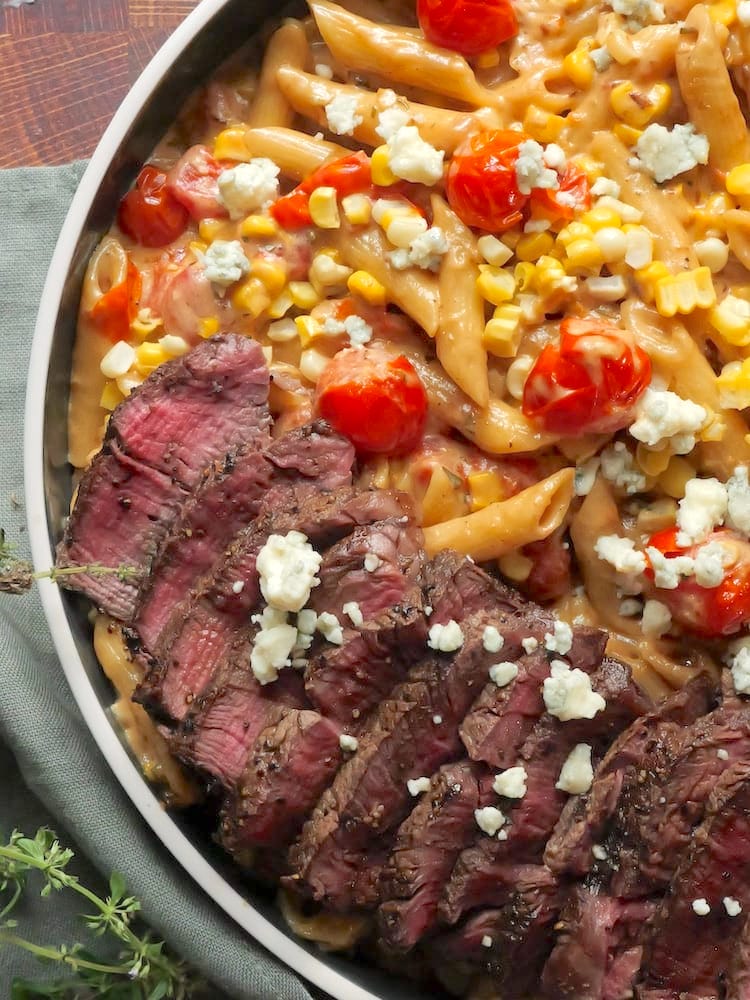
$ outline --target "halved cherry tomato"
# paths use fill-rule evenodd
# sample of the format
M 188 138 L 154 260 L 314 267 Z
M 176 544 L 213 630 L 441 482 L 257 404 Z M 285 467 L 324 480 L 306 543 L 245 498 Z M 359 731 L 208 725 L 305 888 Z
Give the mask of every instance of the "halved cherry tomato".
M 450 163 L 446 181 L 446 193 L 452 209 L 466 225 L 493 232 L 502 232 L 514 226 L 521 220 L 523 211 L 529 198 L 518 190 L 515 166 L 519 153 L 519 146 L 529 138 L 521 132 L 510 130 L 495 130 L 480 133 L 471 137 L 457 149 Z
M 140 273 L 132 262 L 128 261 L 125 279 L 105 292 L 96 302 L 90 311 L 90 317 L 103 335 L 114 342 L 129 338 L 130 324 L 137 312 L 142 286 Z
M 415 448 L 423 436 L 428 404 L 425 389 L 411 362 L 404 356 L 394 357 L 375 347 L 346 349 L 337 353 L 324 370 L 318 382 L 315 395 L 317 412 L 343 435 L 351 440 L 359 452 L 366 453 L 402 454 Z
M 339 197 L 366 191 L 372 186 L 371 166 L 369 158 L 362 150 L 358 152 L 323 165 L 312 173 L 288 194 L 278 199 L 271 207 L 271 214 L 282 227 L 288 230 L 298 229 L 313 224 L 309 211 L 309 194 L 318 187 L 333 187 Z
M 573 219 L 576 214 L 588 210 L 591 204 L 590 186 L 586 174 L 574 164 L 568 163 L 559 179 L 559 189 L 533 189 L 530 197 L 532 205 L 537 205 L 545 214 L 553 218 L 568 220 Z
M 548 431 L 566 435 L 575 435 L 583 432 L 610 433 L 625 426 L 629 421 L 634 405 L 650 382 L 651 366 L 648 355 L 637 345 L 629 332 L 603 320 L 569 318 L 560 322 L 560 343 L 547 345 L 536 360 L 525 383 L 522 405 L 524 415 L 537 421 Z
M 427 40 L 436 45 L 451 49 L 465 55 L 480 54 L 498 46 L 518 33 L 518 24 L 511 0 L 417 0 L 417 14 L 420 26 Z
M 162 247 L 174 241 L 185 231 L 189 218 L 188 212 L 167 187 L 167 175 L 153 165 L 145 165 L 137 177 L 135 187 L 124 196 L 118 209 L 118 223 L 123 232 L 142 245 L 149 247 Z
M 706 638 L 715 638 L 736 634 L 750 623 L 750 544 L 730 530 L 715 530 L 705 541 L 691 547 L 681 547 L 676 542 L 677 529 L 666 529 L 655 534 L 649 539 L 648 547 L 654 547 L 666 557 L 689 556 L 694 558 L 702 547 L 710 543 L 720 543 L 732 557 L 731 563 L 725 566 L 725 577 L 717 587 L 701 587 L 692 576 L 681 578 L 677 589 L 654 588 L 654 596 L 669 608 L 674 620 L 691 633 Z M 649 566 L 645 575 L 653 581 L 653 570 Z

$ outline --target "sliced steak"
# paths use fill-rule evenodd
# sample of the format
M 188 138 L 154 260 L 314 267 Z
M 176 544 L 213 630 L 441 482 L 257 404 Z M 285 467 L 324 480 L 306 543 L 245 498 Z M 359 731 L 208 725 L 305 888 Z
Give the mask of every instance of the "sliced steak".
M 85 593 L 96 605 L 121 621 L 131 622 L 136 611 L 140 592 L 171 527 L 192 491 L 199 485 L 204 471 L 243 441 L 257 440 L 261 447 L 269 441 L 268 370 L 259 344 L 247 338 L 227 334 L 205 341 L 181 358 L 163 364 L 116 409 L 110 418 L 103 448 L 81 480 L 75 505 L 56 555 L 59 567 L 95 564 L 112 568 L 129 567 L 129 574 L 75 574 L 65 578 L 65 587 Z
M 228 798 L 223 808 L 220 829 L 220 840 L 230 853 L 241 852 L 252 846 L 282 848 L 292 839 L 340 764 L 342 753 L 339 743 L 340 729 L 314 711 L 283 709 L 279 718 L 258 735 L 235 791 Z
M 724 996 L 724 984 L 750 904 L 750 764 L 743 762 L 734 765 L 721 775 L 709 798 L 705 819 L 695 833 L 677 868 L 668 893 L 660 905 L 652 923 L 645 952 L 643 983 L 636 989 L 639 1000 L 664 1000 L 675 997 L 715 1000 Z M 736 901 L 743 910 L 739 916 L 730 917 L 723 902 L 727 896 Z M 702 900 L 711 910 L 707 913 L 701 909 Z
M 640 788 L 650 795 L 650 786 L 661 783 L 684 743 L 686 728 L 709 710 L 715 695 L 715 686 L 707 675 L 700 675 L 652 711 L 637 719 L 611 746 L 597 768 L 591 790 L 587 795 L 573 798 L 566 804 L 545 849 L 545 863 L 556 873 L 583 876 L 591 869 L 593 861 L 592 849 L 595 844 L 604 840 L 608 826 L 625 799 Z M 626 838 L 623 821 L 620 817 L 615 824 L 621 843 Z M 640 776 L 645 773 L 651 775 L 651 782 L 643 782 Z
M 148 649 L 154 649 L 175 608 L 183 603 L 201 576 L 209 572 L 223 555 L 231 540 L 257 516 L 270 489 L 290 483 L 307 483 L 319 489 L 333 489 L 350 484 L 354 454 L 351 443 L 333 432 L 322 420 L 291 431 L 262 450 L 260 440 L 215 465 L 199 488 L 186 503 L 177 523 L 172 530 L 143 595 L 136 625 L 141 640 Z
M 486 770 L 472 762 L 464 761 L 445 765 L 433 776 L 430 788 L 399 828 L 393 848 L 381 877 L 380 892 L 383 901 L 378 912 L 378 923 L 381 939 L 387 947 L 401 951 L 409 950 L 434 927 L 437 921 L 437 907 L 446 881 L 461 850 L 471 842 L 475 827 L 474 813 L 491 795 L 491 778 Z
M 520 751 L 519 760 L 527 771 L 527 792 L 521 800 L 500 800 L 502 809 L 510 810 L 504 840 L 478 833 L 473 845 L 462 852 L 456 864 L 440 905 L 441 916 L 449 923 L 454 923 L 466 912 L 479 906 L 492 906 L 504 902 L 508 889 L 505 879 L 509 857 L 536 858 L 554 827 L 568 796 L 555 787 L 565 760 L 573 748 L 580 743 L 591 744 L 595 752 L 610 743 L 611 739 L 645 709 L 645 700 L 633 683 L 627 667 L 615 661 L 605 660 L 592 678 L 592 688 L 604 698 L 607 706 L 591 719 L 575 719 L 564 723 L 546 713 L 538 721 Z
M 644 926 L 654 913 L 655 905 L 648 901 L 623 901 L 577 885 L 572 890 L 556 926 L 557 936 L 554 948 L 545 966 L 541 979 L 544 995 L 557 1000 L 618 1000 L 632 995 L 633 984 L 641 966 L 643 950 L 642 940 Z
M 445 550 L 434 557 L 424 568 L 421 578 L 425 606 L 431 608 L 431 622 L 445 624 L 451 619 L 459 621 L 482 610 L 497 610 L 507 612 L 519 611 L 528 607 L 521 595 L 487 573 L 472 561 L 452 550 Z

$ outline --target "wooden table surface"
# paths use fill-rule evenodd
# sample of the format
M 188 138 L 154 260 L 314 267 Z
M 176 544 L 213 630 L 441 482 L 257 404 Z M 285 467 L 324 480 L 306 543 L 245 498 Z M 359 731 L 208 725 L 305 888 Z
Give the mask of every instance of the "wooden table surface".
M 89 156 L 127 90 L 162 42 L 197 4 L 198 0 L 35 0 L 31 3 L 14 0 L 0 0 L 0 157 L 0 168 L 30 165 L 54 165 Z

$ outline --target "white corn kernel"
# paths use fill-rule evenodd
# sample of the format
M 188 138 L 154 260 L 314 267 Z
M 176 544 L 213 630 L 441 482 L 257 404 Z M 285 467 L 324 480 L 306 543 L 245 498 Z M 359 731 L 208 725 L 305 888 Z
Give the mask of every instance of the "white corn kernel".
M 296 325 L 293 319 L 282 319 L 269 325 L 267 332 L 269 339 L 275 342 L 285 342 L 293 340 L 297 337 L 298 333 Z
M 318 253 L 313 259 L 309 272 L 310 281 L 325 288 L 332 287 L 345 284 L 348 278 L 352 273 L 352 269 L 337 263 L 328 253 Z
M 491 235 L 484 235 L 478 239 L 477 245 L 480 253 L 487 263 L 497 267 L 501 267 L 510 260 L 513 255 L 513 251 L 504 243 L 496 237 Z
M 590 277 L 583 282 L 586 289 L 592 297 L 599 301 L 608 302 L 614 302 L 619 301 L 626 297 L 627 293 L 627 286 L 622 276 L 618 275 Z
M 636 270 L 646 267 L 653 261 L 653 240 L 651 234 L 643 226 L 632 230 L 626 234 L 627 246 L 625 257 L 625 261 L 628 266 Z
M 609 264 L 620 260 L 624 257 L 627 250 L 627 236 L 622 230 L 614 227 L 605 227 L 593 233 L 593 239 L 599 248 L 605 263 Z
M 729 255 L 729 246 L 717 237 L 709 237 L 694 244 L 694 248 L 698 261 L 700 265 L 709 267 L 710 271 L 714 274 L 718 273 L 726 267 Z
M 509 366 L 506 375 L 506 388 L 508 392 L 514 399 L 519 400 L 523 399 L 523 394 L 525 383 L 534 364 L 534 359 L 529 356 L 521 355 L 514 360 Z
M 346 219 L 353 225 L 366 225 L 370 220 L 372 213 L 372 202 L 365 194 L 353 194 L 342 198 L 341 205 Z
M 176 357 L 183 355 L 189 351 L 190 347 L 188 343 L 182 337 L 174 335 L 165 335 L 159 339 L 158 344 L 170 355 Z
M 331 358 L 313 348 L 302 351 L 299 368 L 302 375 L 310 382 L 316 383 L 329 362 Z
M 136 361 L 136 353 L 133 347 L 125 341 L 118 341 L 105 355 L 100 364 L 100 371 L 106 378 L 115 379 L 126 374 Z
M 391 244 L 401 249 L 409 249 L 413 241 L 426 232 L 428 227 L 425 219 L 415 212 L 414 214 L 397 215 L 386 227 L 386 236 Z

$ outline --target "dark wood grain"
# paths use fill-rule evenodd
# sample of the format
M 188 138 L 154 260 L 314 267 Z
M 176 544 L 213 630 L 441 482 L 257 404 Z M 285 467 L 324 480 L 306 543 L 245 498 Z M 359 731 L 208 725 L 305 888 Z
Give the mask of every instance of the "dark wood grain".
M 37 0 L 17 8 L 0 5 L 0 133 L 4 137 L 0 150 L 0 167 L 58 164 L 89 156 L 124 95 L 150 58 L 179 23 L 197 4 L 198 0 Z

